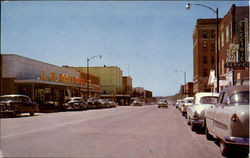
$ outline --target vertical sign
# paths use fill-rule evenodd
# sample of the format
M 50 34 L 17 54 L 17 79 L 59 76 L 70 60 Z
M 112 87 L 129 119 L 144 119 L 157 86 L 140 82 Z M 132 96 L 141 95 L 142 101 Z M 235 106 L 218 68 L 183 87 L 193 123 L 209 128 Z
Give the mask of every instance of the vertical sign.
M 245 62 L 245 21 L 241 21 L 239 25 L 239 49 L 238 60 L 240 63 Z
M 249 19 L 245 18 L 245 27 L 244 25 L 245 29 L 245 53 L 246 51 L 245 56 L 245 62 L 249 62 L 249 33 L 248 28 L 249 30 L 248 25 L 248 20 Z

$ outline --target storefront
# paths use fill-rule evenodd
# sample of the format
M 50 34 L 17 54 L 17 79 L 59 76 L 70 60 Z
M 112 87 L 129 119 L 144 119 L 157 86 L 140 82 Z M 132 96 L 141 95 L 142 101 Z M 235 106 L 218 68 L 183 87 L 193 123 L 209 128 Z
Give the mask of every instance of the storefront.
M 39 109 L 56 109 L 60 110 L 62 105 L 67 98 L 80 96 L 86 98 L 86 90 L 87 88 L 86 83 L 86 79 L 82 77 L 83 75 L 79 72 L 65 67 L 61 67 L 54 65 L 27 58 L 12 54 L 2 54 L 3 66 L 3 80 L 2 94 L 24 94 L 29 96 L 35 101 L 39 104 Z M 95 84 L 91 84 L 89 88 L 91 95 L 100 96 L 100 85 Z

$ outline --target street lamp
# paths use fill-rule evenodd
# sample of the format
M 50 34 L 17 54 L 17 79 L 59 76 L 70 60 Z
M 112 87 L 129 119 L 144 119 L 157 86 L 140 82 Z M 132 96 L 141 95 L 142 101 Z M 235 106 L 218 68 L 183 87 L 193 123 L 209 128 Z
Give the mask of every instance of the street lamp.
M 87 99 L 89 99 L 89 61 L 94 58 L 96 57 L 100 57 L 100 60 L 102 56 L 100 55 L 95 55 L 97 56 L 93 56 L 89 58 L 87 58 Z
M 217 43 L 216 41 L 217 45 L 217 51 L 216 49 L 217 58 L 216 62 L 217 66 L 216 69 L 217 71 L 216 70 L 217 74 L 216 72 L 217 82 L 217 88 L 216 90 L 218 94 L 219 92 L 219 55 L 218 40 L 218 26 L 219 22 L 218 13 L 218 11 L 219 13 L 218 8 L 215 10 L 212 8 L 208 6 L 200 4 L 193 4 L 189 3 L 186 5 L 186 9 L 189 10 L 191 6 L 191 5 L 195 5 L 207 8 L 213 11 L 216 15 L 216 29 Z

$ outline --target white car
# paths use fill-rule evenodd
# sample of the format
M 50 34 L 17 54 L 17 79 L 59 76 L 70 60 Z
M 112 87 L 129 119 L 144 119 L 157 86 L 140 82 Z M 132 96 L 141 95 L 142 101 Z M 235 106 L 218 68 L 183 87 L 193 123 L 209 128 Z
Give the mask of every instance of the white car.
M 187 112 L 187 107 L 193 105 L 194 97 L 186 97 L 184 100 L 184 102 L 181 106 L 181 111 L 183 116 L 185 116 Z
M 219 94 L 220 93 L 205 92 L 196 93 L 196 94 L 194 98 L 194 104 L 188 107 L 187 110 L 187 119 L 188 125 L 191 125 L 192 132 L 193 131 L 197 128 L 202 127 L 204 127 L 205 111 L 207 109 L 214 106 L 217 102 Z
M 220 151 L 223 156 L 229 156 L 233 150 L 237 146 L 243 149 L 249 150 L 249 86 L 234 86 L 223 89 L 220 93 L 219 100 L 217 105 L 206 110 L 205 116 L 206 130 L 206 136 L 208 140 L 216 139 L 220 144 Z

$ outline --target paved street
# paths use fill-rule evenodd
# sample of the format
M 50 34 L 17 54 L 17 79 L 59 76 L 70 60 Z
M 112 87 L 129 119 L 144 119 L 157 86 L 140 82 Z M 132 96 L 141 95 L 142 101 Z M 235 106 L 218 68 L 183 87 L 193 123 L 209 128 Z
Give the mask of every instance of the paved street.
M 205 136 L 191 131 L 189 126 L 187 126 L 186 121 L 176 109 L 171 104 L 169 109 L 162 108 L 158 109 L 156 105 L 137 107 L 128 106 L 118 107 L 114 109 L 107 109 L 80 111 L 76 111 L 52 113 L 36 113 L 34 117 L 27 116 L 23 116 L 15 118 L 7 118 L 1 119 L 1 143 L 2 155 L 8 157 L 95 157 L 100 158 L 104 157 L 139 158 L 145 158 L 149 157 L 162 158 L 170 157 L 181 158 L 213 158 L 220 157 L 219 147 L 215 143 L 206 140 Z

